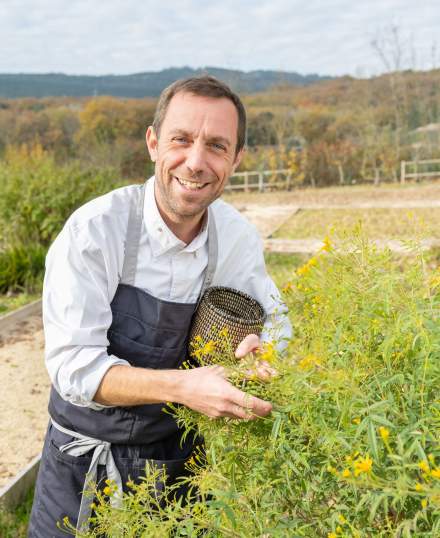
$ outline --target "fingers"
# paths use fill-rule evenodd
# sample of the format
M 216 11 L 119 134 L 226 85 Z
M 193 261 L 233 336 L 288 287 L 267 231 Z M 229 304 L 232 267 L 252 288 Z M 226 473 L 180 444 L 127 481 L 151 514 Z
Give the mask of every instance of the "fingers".
M 260 361 L 256 363 L 254 368 L 246 371 L 246 379 L 254 379 L 254 376 L 257 376 L 259 380 L 264 382 L 268 382 L 274 377 L 278 374 L 277 370 L 270 366 L 266 361 Z
M 235 352 L 236 358 L 243 358 L 247 354 L 251 352 L 256 351 L 260 346 L 260 340 L 258 336 L 254 334 L 250 334 L 245 337 L 238 346 Z
M 272 410 L 272 405 L 268 402 L 260 399 L 254 396 L 241 391 L 231 386 L 231 398 L 234 404 L 246 410 L 251 414 L 256 416 L 263 417 L 267 416 Z

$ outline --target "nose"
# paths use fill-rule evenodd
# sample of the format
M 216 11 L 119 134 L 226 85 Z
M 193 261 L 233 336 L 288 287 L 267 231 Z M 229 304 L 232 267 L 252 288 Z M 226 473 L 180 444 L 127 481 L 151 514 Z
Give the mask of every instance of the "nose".
M 196 140 L 188 149 L 185 163 L 190 172 L 192 176 L 196 176 L 200 175 L 203 171 L 205 166 L 205 149 L 203 145 Z

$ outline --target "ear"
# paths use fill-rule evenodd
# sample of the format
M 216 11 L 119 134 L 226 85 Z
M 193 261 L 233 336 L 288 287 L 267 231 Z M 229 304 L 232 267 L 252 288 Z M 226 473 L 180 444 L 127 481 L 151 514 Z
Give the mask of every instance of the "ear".
M 158 137 L 157 137 L 153 127 L 149 126 L 146 132 L 146 143 L 151 160 L 154 162 L 157 160 L 157 155 Z
M 232 173 L 235 173 L 235 171 L 238 167 L 243 157 L 245 150 L 245 148 L 242 148 L 237 154 L 234 160 L 234 162 L 232 168 Z

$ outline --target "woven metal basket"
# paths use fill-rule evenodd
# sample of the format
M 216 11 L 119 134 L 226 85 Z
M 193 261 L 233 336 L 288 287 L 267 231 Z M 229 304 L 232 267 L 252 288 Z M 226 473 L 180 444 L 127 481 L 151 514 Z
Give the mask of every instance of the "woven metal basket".
M 230 342 L 234 350 L 247 334 L 255 334 L 260 335 L 265 321 L 265 312 L 259 302 L 244 292 L 227 287 L 209 287 L 205 292 L 194 316 L 190 333 L 190 343 L 194 340 L 196 336 L 200 336 L 203 340 L 208 340 L 226 328 L 228 332 Z

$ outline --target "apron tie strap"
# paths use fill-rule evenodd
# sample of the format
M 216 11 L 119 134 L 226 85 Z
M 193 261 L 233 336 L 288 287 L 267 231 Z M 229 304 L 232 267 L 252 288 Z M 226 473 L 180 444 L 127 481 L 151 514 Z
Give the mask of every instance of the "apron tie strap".
M 92 511 L 91 504 L 94 497 L 93 489 L 97 480 L 98 465 L 105 465 L 107 477 L 114 482 L 116 486 L 116 490 L 110 498 L 110 502 L 113 507 L 120 508 L 122 504 L 122 496 L 123 492 L 121 475 L 115 463 L 111 449 L 111 443 L 86 436 L 63 427 L 51 418 L 52 425 L 61 432 L 77 439 L 60 446 L 58 450 L 74 457 L 79 457 L 93 450 L 92 459 L 88 470 L 86 474 L 76 529 L 78 533 L 87 531 L 89 527 L 89 521 Z

